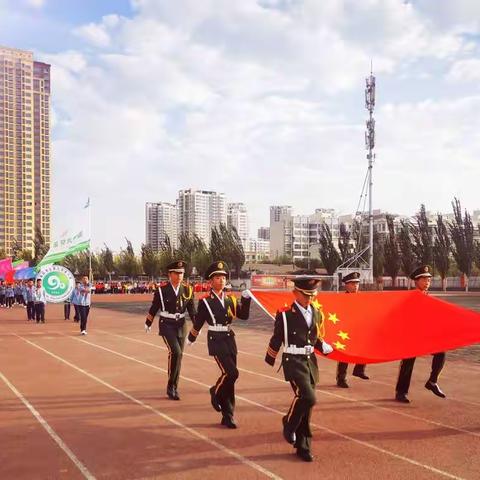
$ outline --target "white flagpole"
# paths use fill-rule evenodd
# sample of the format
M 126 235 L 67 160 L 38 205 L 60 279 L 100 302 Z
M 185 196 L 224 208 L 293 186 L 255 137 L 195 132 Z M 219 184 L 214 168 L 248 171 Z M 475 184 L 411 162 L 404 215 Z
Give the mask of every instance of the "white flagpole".
M 90 240 L 89 251 L 89 282 L 91 285 L 93 281 L 92 262 L 92 243 L 91 212 L 91 205 L 90 196 L 88 199 L 88 213 L 89 233 Z

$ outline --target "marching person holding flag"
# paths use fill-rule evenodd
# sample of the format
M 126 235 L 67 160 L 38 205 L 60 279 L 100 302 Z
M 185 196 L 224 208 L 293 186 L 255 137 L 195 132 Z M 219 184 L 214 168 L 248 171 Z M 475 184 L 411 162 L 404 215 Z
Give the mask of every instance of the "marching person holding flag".
M 342 278 L 345 288 L 345 293 L 350 294 L 358 293 L 359 289 L 360 281 L 360 272 L 351 272 Z M 336 377 L 337 386 L 341 388 L 350 388 L 346 380 L 346 376 L 348 367 L 348 363 L 342 362 L 338 362 L 337 366 L 337 370 Z M 352 375 L 360 378 L 366 380 L 370 379 L 365 372 L 366 364 L 356 364 L 353 370 Z
M 209 266 L 205 274 L 205 279 L 210 281 L 211 289 L 207 296 L 200 300 L 198 306 L 198 312 L 188 337 L 187 343 L 191 345 L 197 338 L 204 323 L 208 323 L 208 349 L 209 355 L 214 357 L 222 373 L 215 385 L 210 388 L 211 403 L 213 408 L 222 414 L 221 425 L 231 429 L 237 428 L 234 418 L 235 400 L 235 383 L 239 375 L 237 367 L 237 348 L 234 334 L 231 325 L 235 317 L 244 320 L 249 318 L 251 299 L 248 290 L 243 291 L 240 303 L 233 294 L 226 294 L 225 289 L 229 272 L 227 264 L 222 261 L 216 261 Z
M 145 322 L 145 331 L 150 331 L 156 313 L 160 310 L 159 325 L 159 333 L 162 337 L 168 349 L 168 372 L 167 395 L 171 400 L 181 400 L 177 391 L 186 334 L 185 319 L 187 310 L 193 323 L 196 313 L 194 302 L 193 288 L 183 281 L 187 263 L 182 260 L 177 260 L 167 266 L 169 282 L 160 285 L 155 292 L 151 306 Z
M 399 375 L 396 387 L 396 400 L 402 403 L 411 403 L 407 396 L 410 384 L 416 357 L 401 360 Z M 426 389 L 432 391 L 433 394 L 441 398 L 447 397 L 437 384 L 438 378 L 444 366 L 446 355 L 444 351 L 433 355 L 431 373 L 429 378 L 425 385 Z M 416 289 L 428 296 L 428 290 L 430 286 L 432 276 L 431 271 L 431 267 L 427 265 L 422 265 L 412 272 L 410 278 L 414 280 Z
M 282 362 L 285 380 L 289 382 L 295 394 L 293 401 L 288 412 L 283 418 L 283 436 L 287 442 L 294 445 L 298 457 L 307 462 L 314 461 L 311 452 L 311 437 L 310 420 L 313 407 L 316 402 L 315 387 L 319 380 L 319 375 L 316 357 L 314 351 L 316 349 L 326 355 L 332 352 L 333 348 L 323 340 L 323 324 L 324 316 L 320 305 L 315 300 L 318 285 L 320 281 L 307 272 L 303 274 L 295 278 L 293 292 L 295 300 L 291 306 L 280 309 L 276 315 L 273 335 L 270 340 L 265 358 L 266 363 L 273 366 L 282 343 L 284 347 Z

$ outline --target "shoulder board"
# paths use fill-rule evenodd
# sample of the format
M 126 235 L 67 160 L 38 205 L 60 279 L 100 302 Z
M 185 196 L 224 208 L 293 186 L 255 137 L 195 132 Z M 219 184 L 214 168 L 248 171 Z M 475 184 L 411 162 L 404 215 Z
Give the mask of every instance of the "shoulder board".
M 200 300 L 206 299 L 210 297 L 210 296 L 209 292 L 208 294 L 204 294 L 199 297 L 199 301 Z

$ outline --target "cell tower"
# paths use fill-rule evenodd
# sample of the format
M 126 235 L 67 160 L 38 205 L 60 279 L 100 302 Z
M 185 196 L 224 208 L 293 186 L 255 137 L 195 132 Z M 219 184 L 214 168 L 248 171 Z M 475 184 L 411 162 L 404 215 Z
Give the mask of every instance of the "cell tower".
M 370 75 L 366 80 L 365 97 L 365 106 L 369 113 L 369 117 L 366 123 L 365 142 L 367 151 L 368 167 L 368 188 L 369 210 L 369 240 L 368 261 L 371 277 L 373 280 L 373 200 L 372 196 L 373 182 L 373 164 L 375 159 L 375 155 L 373 152 L 375 145 L 375 121 L 373 117 L 373 114 L 375 106 L 375 78 L 373 75 L 372 67 Z
M 375 155 L 373 152 L 375 145 L 375 121 L 373 116 L 375 104 L 375 96 L 376 80 L 373 74 L 373 68 L 371 68 L 370 76 L 366 78 L 365 97 L 365 106 L 369 114 L 366 124 L 365 139 L 365 145 L 367 152 L 368 166 L 356 212 L 356 220 L 358 223 L 358 237 L 356 240 L 356 251 L 354 255 L 339 266 L 337 270 L 337 274 L 344 275 L 353 269 L 360 269 L 363 273 L 362 277 L 366 279 L 369 283 L 373 282 L 373 196 L 372 192 L 373 188 L 373 166 L 375 159 Z M 368 218 L 368 245 L 364 245 L 363 239 L 364 225 L 365 218 Z M 367 212 L 367 199 L 368 201 L 368 215 Z

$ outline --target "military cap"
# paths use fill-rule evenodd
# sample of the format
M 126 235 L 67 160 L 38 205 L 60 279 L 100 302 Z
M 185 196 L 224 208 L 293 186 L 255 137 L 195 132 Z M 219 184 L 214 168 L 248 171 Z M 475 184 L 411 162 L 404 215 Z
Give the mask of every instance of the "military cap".
M 358 283 L 360 282 L 360 273 L 358 272 L 352 272 L 342 277 L 342 282 L 345 283 L 353 282 Z
M 319 277 L 315 278 L 316 272 L 306 270 L 297 272 L 297 276 L 293 280 L 294 285 L 295 289 L 309 296 L 315 296 L 317 293 L 317 288 L 320 282 Z
M 223 261 L 215 261 L 210 265 L 206 271 L 204 276 L 206 280 L 210 279 L 213 275 L 219 274 L 222 274 L 228 277 L 229 276 L 229 272 L 228 265 Z
M 423 265 L 416 268 L 410 275 L 411 280 L 415 280 L 422 277 L 432 277 L 431 271 L 431 267 L 428 265 Z
M 184 273 L 186 268 L 187 263 L 185 261 L 181 260 L 176 260 L 167 265 L 167 268 L 168 272 Z

